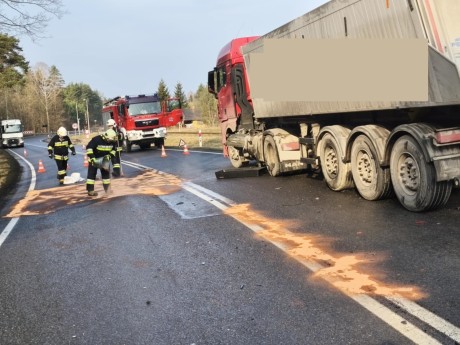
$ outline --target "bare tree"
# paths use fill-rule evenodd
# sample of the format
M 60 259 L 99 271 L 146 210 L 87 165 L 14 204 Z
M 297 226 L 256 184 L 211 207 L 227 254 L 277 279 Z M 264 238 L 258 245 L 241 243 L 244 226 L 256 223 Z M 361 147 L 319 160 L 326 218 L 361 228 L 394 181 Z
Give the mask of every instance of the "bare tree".
M 0 0 L 0 32 L 29 36 L 33 40 L 44 37 L 42 35 L 48 23 L 53 17 L 60 18 L 64 14 L 62 0 Z
M 64 82 L 60 73 L 55 66 L 51 66 L 51 68 L 44 64 L 40 64 L 33 71 L 29 72 L 30 77 L 34 86 L 35 93 L 39 96 L 40 100 L 45 112 L 47 130 L 50 131 L 50 124 L 52 121 L 53 127 L 58 127 L 60 119 L 62 115 L 62 93 Z
M 214 96 L 208 92 L 207 88 L 202 84 L 200 84 L 196 93 L 193 100 L 195 110 L 199 113 L 201 113 L 201 115 L 203 122 L 210 126 L 216 126 L 218 121 L 217 110 L 217 102 Z

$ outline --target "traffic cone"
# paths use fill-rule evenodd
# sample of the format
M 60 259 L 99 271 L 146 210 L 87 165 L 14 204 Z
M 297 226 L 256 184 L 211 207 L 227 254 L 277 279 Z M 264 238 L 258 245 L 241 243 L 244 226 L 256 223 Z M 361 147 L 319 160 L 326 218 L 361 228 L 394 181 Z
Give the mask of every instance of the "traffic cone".
M 88 158 L 86 154 L 84 157 L 84 167 L 88 167 L 89 165 Z
M 163 144 L 162 147 L 161 158 L 163 158 L 167 157 L 164 146 Z
M 42 162 L 42 160 L 39 160 L 38 167 L 38 173 L 45 173 L 46 171 Z
M 183 153 L 185 155 L 189 155 L 189 152 L 186 144 L 184 144 L 184 148 Z
M 24 147 L 24 157 L 27 157 L 27 151 Z
M 70 170 L 71 169 L 70 164 L 67 164 L 67 169 L 65 170 Z

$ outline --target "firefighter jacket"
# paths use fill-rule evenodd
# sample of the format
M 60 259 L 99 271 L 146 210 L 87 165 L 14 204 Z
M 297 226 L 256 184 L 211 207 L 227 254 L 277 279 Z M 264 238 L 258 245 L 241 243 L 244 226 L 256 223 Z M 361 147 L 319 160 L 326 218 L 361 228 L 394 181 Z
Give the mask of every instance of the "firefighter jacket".
M 53 136 L 48 145 L 48 152 L 50 156 L 54 153 L 54 159 L 59 160 L 68 160 L 68 156 L 69 148 L 72 152 L 72 154 L 75 154 L 75 148 L 70 139 L 69 136 L 65 136 L 61 139 L 58 135 L 54 135 L 56 136 Z
M 117 142 L 111 142 L 106 139 L 104 135 L 99 135 L 92 138 L 86 147 L 87 149 L 87 155 L 90 161 L 96 158 L 103 157 L 109 155 L 114 158 L 117 146 Z

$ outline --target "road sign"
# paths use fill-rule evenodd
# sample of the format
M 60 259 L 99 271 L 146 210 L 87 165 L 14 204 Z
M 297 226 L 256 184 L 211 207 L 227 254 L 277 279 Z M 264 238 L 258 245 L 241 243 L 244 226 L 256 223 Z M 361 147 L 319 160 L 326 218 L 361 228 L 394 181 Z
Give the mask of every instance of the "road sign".
M 78 128 L 78 124 L 77 123 L 73 123 L 72 126 L 73 129 L 77 129 Z

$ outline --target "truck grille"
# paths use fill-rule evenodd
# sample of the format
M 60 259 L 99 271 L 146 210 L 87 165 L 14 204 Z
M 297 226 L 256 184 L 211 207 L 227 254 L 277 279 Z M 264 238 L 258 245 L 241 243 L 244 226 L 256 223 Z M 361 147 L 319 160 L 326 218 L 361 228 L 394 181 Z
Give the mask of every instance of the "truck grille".
M 8 139 L 8 146 L 17 146 L 19 144 L 19 140 L 17 139 Z
M 159 126 L 159 121 L 158 119 L 154 119 L 152 120 L 143 120 L 135 121 L 135 126 L 138 127 Z

